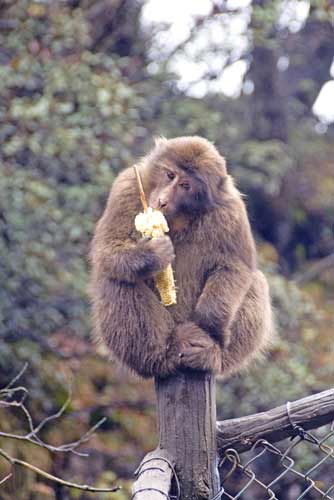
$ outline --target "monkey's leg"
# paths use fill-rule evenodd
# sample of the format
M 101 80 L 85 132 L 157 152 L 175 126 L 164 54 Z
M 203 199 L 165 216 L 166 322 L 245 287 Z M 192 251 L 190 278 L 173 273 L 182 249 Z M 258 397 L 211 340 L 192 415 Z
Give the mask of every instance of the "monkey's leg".
M 252 284 L 231 326 L 231 333 L 230 342 L 227 347 L 222 349 L 221 372 L 224 377 L 239 371 L 247 366 L 251 360 L 261 357 L 272 340 L 273 334 L 273 325 L 269 291 L 267 282 L 262 272 L 258 271 L 254 274 L 254 279 Z
M 97 337 L 102 339 L 110 349 L 116 358 L 136 372 L 144 377 L 158 376 L 165 376 L 176 371 L 179 361 L 179 350 L 176 344 L 174 334 L 174 321 L 166 308 L 162 306 L 155 295 L 144 282 L 138 282 L 134 284 L 123 283 L 105 279 L 95 296 L 93 306 L 93 312 L 95 319 Z

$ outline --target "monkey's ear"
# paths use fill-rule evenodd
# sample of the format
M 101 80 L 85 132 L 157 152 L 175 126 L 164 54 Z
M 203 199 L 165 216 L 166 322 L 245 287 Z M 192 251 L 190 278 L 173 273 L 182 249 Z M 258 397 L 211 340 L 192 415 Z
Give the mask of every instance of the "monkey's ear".
M 162 136 L 157 136 L 159 137 L 155 137 L 154 140 L 155 147 L 158 147 L 164 144 L 169 140 L 167 139 L 166 138 Z
M 217 206 L 221 205 L 224 194 L 226 188 L 227 176 L 223 176 L 215 180 L 214 184 L 213 184 L 209 187 L 208 196 L 209 201 L 211 204 L 211 206 Z

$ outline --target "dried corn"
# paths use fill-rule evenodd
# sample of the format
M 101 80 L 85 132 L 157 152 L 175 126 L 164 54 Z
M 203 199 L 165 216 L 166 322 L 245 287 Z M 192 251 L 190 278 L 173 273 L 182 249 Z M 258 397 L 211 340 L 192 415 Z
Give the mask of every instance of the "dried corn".
M 150 207 L 148 207 L 147 211 L 139 214 L 135 217 L 135 227 L 143 236 L 151 238 L 157 238 L 162 236 L 169 230 L 167 222 L 163 214 L 159 210 L 154 210 Z M 156 284 L 159 291 L 162 302 L 165 306 L 176 304 L 176 291 L 173 274 L 172 266 L 169 264 L 166 269 L 156 274 Z

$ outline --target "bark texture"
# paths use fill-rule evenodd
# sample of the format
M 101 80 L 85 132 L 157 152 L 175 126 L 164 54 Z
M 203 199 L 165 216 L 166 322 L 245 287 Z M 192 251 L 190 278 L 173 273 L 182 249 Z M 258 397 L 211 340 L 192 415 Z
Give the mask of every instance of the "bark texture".
M 181 486 L 181 493 L 180 500 L 206 500 L 214 498 L 219 492 L 220 484 L 217 466 L 218 464 L 216 437 L 216 410 L 215 377 L 209 374 L 196 372 L 188 374 L 181 373 L 169 378 L 156 380 L 156 388 L 158 407 L 158 416 L 160 439 L 159 447 L 166 451 L 174 459 L 176 472 Z M 171 493 L 176 494 L 174 481 Z

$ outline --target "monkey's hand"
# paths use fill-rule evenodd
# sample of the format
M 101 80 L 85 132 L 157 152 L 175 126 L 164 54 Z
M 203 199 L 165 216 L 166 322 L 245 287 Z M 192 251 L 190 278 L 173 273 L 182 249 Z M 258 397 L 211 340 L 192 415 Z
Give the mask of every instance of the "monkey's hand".
M 152 252 L 155 258 L 155 264 L 153 267 L 152 272 L 158 272 L 163 270 L 173 261 L 175 257 L 174 248 L 171 239 L 167 236 L 161 236 L 163 237 L 156 238 L 146 241 L 145 240 L 146 248 Z
M 174 251 L 172 243 L 168 236 L 164 236 L 160 238 L 150 240 L 146 238 L 142 238 L 137 242 L 115 242 L 113 251 L 106 255 L 106 259 L 101 259 L 102 272 L 114 280 L 124 282 L 135 283 L 140 278 L 145 278 L 165 269 L 171 262 L 174 258 Z
M 177 327 L 176 332 L 176 336 L 178 341 L 179 349 L 180 366 L 182 367 L 205 371 L 209 371 L 217 373 L 221 370 L 221 351 L 219 346 L 202 329 L 192 322 L 187 322 Z

